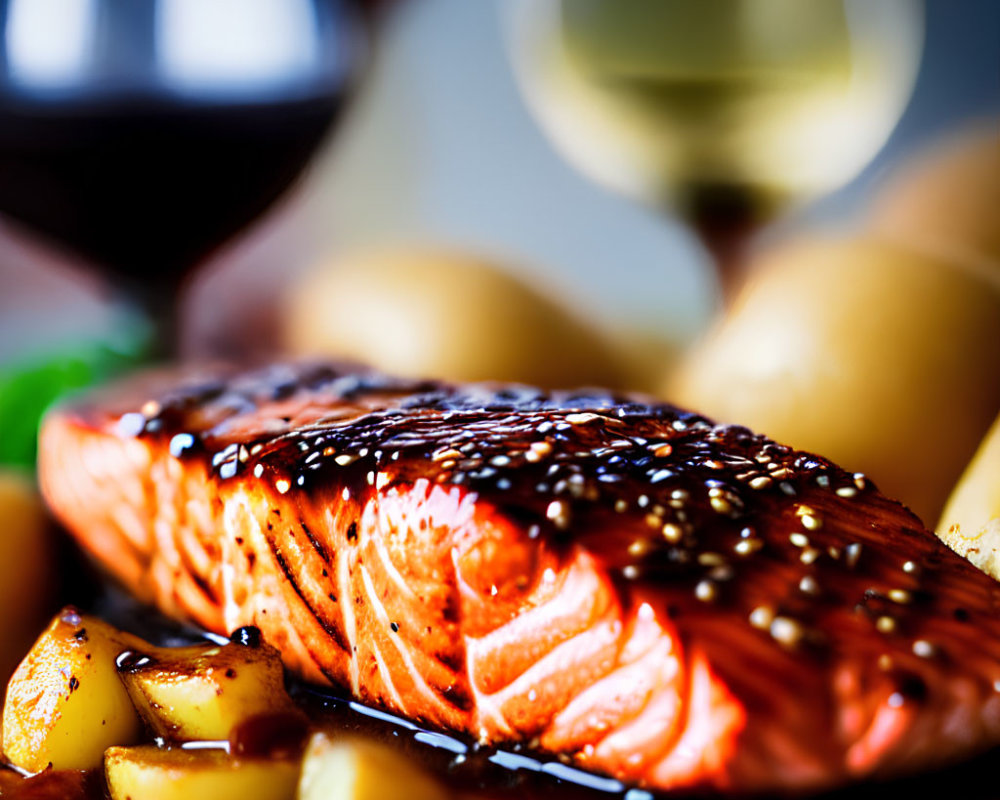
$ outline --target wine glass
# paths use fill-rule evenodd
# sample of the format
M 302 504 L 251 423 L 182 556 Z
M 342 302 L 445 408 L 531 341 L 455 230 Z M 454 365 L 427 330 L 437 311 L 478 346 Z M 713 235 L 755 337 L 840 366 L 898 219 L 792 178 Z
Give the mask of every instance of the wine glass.
M 214 249 L 264 211 L 295 180 L 336 117 L 351 84 L 363 50 L 353 6 L 339 0 L 8 0 L 0 3 L 0 187 L 0 211 L 105 268 L 124 292 L 141 302 L 159 329 L 156 344 L 163 355 L 176 348 L 177 296 L 185 274 Z
M 923 38 L 922 5 L 916 0 L 530 0 L 516 0 L 510 20 L 510 48 L 519 83 L 533 113 L 557 149 L 582 172 L 610 188 L 685 217 L 716 259 L 724 295 L 730 297 L 739 280 L 743 252 L 750 233 L 791 204 L 831 190 L 857 174 L 882 146 L 901 115 L 914 84 Z

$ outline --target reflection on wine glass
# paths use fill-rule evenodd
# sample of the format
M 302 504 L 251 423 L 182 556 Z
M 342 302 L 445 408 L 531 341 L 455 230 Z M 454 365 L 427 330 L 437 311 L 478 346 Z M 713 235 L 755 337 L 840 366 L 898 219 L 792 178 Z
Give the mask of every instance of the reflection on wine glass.
M 694 226 L 717 258 L 726 293 L 733 288 L 741 249 L 749 232 L 792 202 L 832 190 L 858 173 L 884 143 L 901 114 L 913 86 L 923 39 L 922 7 L 917 0 L 527 0 L 517 0 L 511 20 L 511 50 L 517 74 L 532 111 L 557 148 L 579 169 L 607 186 L 654 205 L 674 208 Z
M 165 352 L 175 345 L 176 295 L 184 272 L 265 210 L 297 177 L 338 112 L 360 57 L 358 28 L 348 6 L 339 0 L 8 0 L 0 5 L 0 210 L 105 267 L 145 304 L 162 328 L 159 345 Z

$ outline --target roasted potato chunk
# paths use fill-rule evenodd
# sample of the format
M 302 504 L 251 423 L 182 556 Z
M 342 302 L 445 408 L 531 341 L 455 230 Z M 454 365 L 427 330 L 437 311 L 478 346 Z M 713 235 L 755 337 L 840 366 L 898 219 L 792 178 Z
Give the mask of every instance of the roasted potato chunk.
M 334 740 L 324 733 L 316 733 L 311 739 L 306 752 L 299 784 L 298 800 L 386 800 L 390 798 L 405 798 L 409 800 L 448 800 L 449 793 L 418 767 L 395 751 L 372 742 L 351 739 Z
M 280 653 L 274 648 L 261 642 L 253 646 L 235 644 L 221 645 L 199 645 L 177 648 L 149 648 L 141 653 L 134 653 L 121 661 L 121 675 L 137 709 L 155 734 L 176 741 L 227 739 L 235 726 L 253 716 L 290 710 L 293 703 L 285 691 Z
M 105 771 L 112 800 L 250 800 L 294 800 L 300 765 L 295 760 L 281 759 L 276 760 L 236 758 L 221 750 L 202 750 L 162 749 L 152 745 L 133 747 L 111 747 L 105 755 Z
M 115 659 L 122 650 L 142 645 L 142 641 L 116 630 L 96 618 L 80 615 L 73 607 L 61 611 L 37 641 L 16 671 L 8 686 L 3 714 L 3 752 L 11 763 L 32 773 L 51 767 L 58 769 L 87 769 L 100 767 L 105 749 L 112 745 L 133 743 L 141 733 L 141 723 L 117 671 Z
M 0 607 L 6 611 L 0 618 L 0 681 L 5 683 L 38 633 L 51 609 L 44 608 L 52 586 L 52 564 L 49 535 L 43 504 L 29 478 L 18 473 L 0 468 Z

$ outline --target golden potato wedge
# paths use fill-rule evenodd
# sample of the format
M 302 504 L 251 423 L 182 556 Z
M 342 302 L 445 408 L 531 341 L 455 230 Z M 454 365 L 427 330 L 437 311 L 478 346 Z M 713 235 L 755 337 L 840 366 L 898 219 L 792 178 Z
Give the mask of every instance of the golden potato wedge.
M 105 773 L 112 800 L 286 800 L 293 800 L 299 775 L 299 762 L 283 758 L 275 760 L 235 758 L 223 750 L 204 750 L 162 749 L 152 745 L 133 747 L 111 747 L 105 755 Z
M 405 798 L 409 800 L 448 800 L 450 794 L 416 765 L 391 749 L 373 742 L 352 739 L 336 740 L 321 732 L 313 735 L 307 748 L 299 784 L 298 800 L 387 800 L 391 798 Z
M 168 739 L 179 741 L 227 739 L 235 726 L 253 716 L 289 710 L 293 705 L 284 688 L 282 663 L 277 650 L 262 642 L 256 646 L 208 644 L 177 648 L 150 648 L 121 662 L 121 675 L 136 707 L 153 732 Z
M 950 547 L 987 573 L 1000 580 L 1000 417 L 999 415 L 954 490 L 938 523 L 937 534 Z
M 23 660 L 8 685 L 3 715 L 3 752 L 11 763 L 30 772 L 38 772 L 50 766 L 56 769 L 87 769 L 100 767 L 105 749 L 114 744 L 129 744 L 137 740 L 141 731 L 141 723 L 117 671 L 115 660 L 121 650 L 143 646 L 141 640 L 123 633 L 95 618 L 82 615 L 72 608 L 66 608 L 54 619 Z

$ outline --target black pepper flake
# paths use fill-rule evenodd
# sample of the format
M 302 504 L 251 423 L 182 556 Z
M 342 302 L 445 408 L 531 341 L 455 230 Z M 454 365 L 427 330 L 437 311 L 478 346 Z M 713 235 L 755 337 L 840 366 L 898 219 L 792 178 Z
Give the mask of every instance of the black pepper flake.
M 399 628 L 399 627 L 398 623 L 394 622 L 390 622 L 390 626 L 393 632 L 398 632 Z

